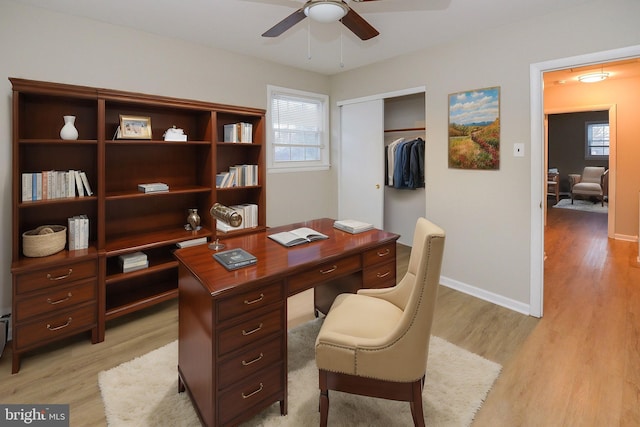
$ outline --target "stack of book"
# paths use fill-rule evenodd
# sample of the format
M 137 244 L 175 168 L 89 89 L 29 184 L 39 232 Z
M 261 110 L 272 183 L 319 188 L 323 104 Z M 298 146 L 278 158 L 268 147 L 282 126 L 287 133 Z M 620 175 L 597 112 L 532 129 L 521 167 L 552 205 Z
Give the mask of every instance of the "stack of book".
M 255 204 L 248 204 L 234 205 L 228 206 L 237 212 L 242 218 L 242 223 L 240 226 L 234 227 L 220 220 L 217 220 L 216 227 L 218 231 L 225 233 L 245 228 L 254 228 L 258 226 L 258 206 Z
M 139 251 L 137 252 L 131 253 L 119 256 L 119 262 L 123 273 L 126 273 L 142 269 L 147 268 L 149 264 L 148 262 L 147 255 L 144 253 Z
M 242 164 L 244 165 L 239 165 L 231 166 L 228 172 L 221 172 L 216 175 L 216 188 L 226 188 L 248 186 L 254 186 L 258 185 L 258 165 Z
M 166 183 L 162 183 L 158 182 L 159 183 L 151 183 L 139 184 L 137 189 L 141 192 L 147 193 L 156 192 L 165 192 L 169 191 L 169 187 Z
M 89 220 L 87 215 L 80 215 L 68 218 L 68 225 L 67 229 L 68 233 L 68 250 L 74 250 L 84 249 L 88 248 L 89 234 Z
M 81 197 L 93 195 L 86 173 L 83 171 L 75 170 L 61 171 L 52 170 L 22 174 L 22 202 L 73 197 L 77 196 Z
M 250 123 L 239 122 L 239 123 L 228 124 L 224 125 L 224 142 L 243 143 L 252 143 L 252 124 Z
M 366 231 L 373 229 L 373 225 L 371 224 L 356 220 L 347 219 L 345 220 L 338 220 L 334 222 L 334 228 L 354 234 L 360 233 Z

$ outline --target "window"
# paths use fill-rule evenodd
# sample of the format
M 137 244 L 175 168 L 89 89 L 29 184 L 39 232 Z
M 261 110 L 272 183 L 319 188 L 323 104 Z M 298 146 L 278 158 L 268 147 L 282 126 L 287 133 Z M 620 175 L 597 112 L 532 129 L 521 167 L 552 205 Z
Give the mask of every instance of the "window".
M 608 159 L 609 155 L 609 126 L 608 122 L 586 122 L 586 159 Z
M 267 153 L 268 171 L 273 172 L 282 172 L 320 170 L 329 169 L 328 95 L 297 91 L 280 87 L 268 86 L 269 108 L 267 115 L 267 120 L 270 127 L 267 140 L 268 148 Z

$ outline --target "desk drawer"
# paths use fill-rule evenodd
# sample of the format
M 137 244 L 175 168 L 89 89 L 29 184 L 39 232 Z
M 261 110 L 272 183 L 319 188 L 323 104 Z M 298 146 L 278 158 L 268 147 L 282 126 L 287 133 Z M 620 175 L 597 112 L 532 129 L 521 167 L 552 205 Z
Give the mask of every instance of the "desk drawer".
M 363 255 L 363 259 L 364 267 L 366 267 L 380 263 L 387 262 L 393 260 L 395 263 L 396 257 L 396 242 L 392 242 L 387 244 L 383 245 L 365 252 Z
M 224 389 L 282 360 L 284 360 L 283 349 L 284 351 L 283 334 L 278 337 L 250 348 L 244 349 L 238 354 L 219 364 L 218 369 L 219 381 L 218 385 L 219 389 Z
M 67 310 L 60 313 L 56 313 L 37 321 L 24 324 L 16 325 L 16 333 L 14 337 L 16 341 L 16 349 L 21 350 L 34 345 L 41 345 L 58 338 L 67 336 L 93 328 L 96 323 L 96 304 L 88 304 L 71 310 Z
M 239 348 L 252 345 L 258 341 L 270 335 L 284 330 L 284 306 L 280 306 L 275 310 L 266 313 L 221 331 L 218 337 L 218 355 L 221 356 Z
M 365 268 L 363 272 L 363 288 L 379 288 L 392 287 L 396 285 L 396 262 L 387 262 L 387 263 Z
M 221 394 L 218 400 L 219 421 L 218 425 L 230 425 L 237 417 L 251 413 L 256 414 L 262 409 L 279 400 L 284 399 L 284 375 L 283 368 L 284 364 L 281 363 L 274 366 L 270 369 L 266 369 L 255 376 L 237 385 Z M 236 421 L 233 425 L 237 425 Z
M 288 281 L 288 295 L 292 295 L 310 288 L 315 284 L 331 280 L 351 273 L 361 269 L 360 255 L 355 255 L 335 261 L 323 264 L 291 277 Z
M 85 261 L 71 264 L 65 264 L 23 274 L 16 276 L 15 282 L 16 284 L 16 293 L 20 294 L 36 290 L 62 285 L 86 278 L 97 276 L 97 260 L 93 259 Z
M 273 303 L 283 301 L 283 286 L 282 282 L 275 282 L 254 290 L 220 300 L 217 305 L 217 317 L 219 322 L 227 320 L 243 314 L 252 312 Z
M 93 278 L 78 284 L 73 284 L 68 286 L 56 287 L 29 297 L 18 300 L 15 305 L 16 309 L 15 317 L 19 321 L 29 317 L 61 310 L 65 310 L 70 307 L 89 301 L 95 301 L 97 288 L 95 278 Z

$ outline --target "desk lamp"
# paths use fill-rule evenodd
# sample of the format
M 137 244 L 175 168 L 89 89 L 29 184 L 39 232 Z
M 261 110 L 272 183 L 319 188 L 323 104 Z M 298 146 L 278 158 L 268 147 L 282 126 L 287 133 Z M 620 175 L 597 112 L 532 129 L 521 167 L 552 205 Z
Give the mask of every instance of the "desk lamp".
M 210 209 L 210 213 L 214 220 L 220 220 L 229 225 L 233 227 L 239 227 L 242 223 L 242 217 L 239 213 L 232 209 L 226 206 L 219 203 L 215 203 Z M 216 251 L 224 248 L 226 246 L 222 243 L 219 243 L 219 239 L 217 239 L 208 245 L 209 249 L 216 250 Z

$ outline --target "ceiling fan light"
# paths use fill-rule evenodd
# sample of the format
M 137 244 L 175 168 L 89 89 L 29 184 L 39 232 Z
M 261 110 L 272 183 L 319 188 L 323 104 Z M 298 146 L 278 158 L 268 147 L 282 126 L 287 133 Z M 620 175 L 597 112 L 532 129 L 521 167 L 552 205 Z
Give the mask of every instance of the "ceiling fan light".
M 323 23 L 327 23 L 336 22 L 345 16 L 348 10 L 342 1 L 328 0 L 314 1 L 304 8 L 304 12 L 306 16 L 315 21 Z
M 602 81 L 608 78 L 609 77 L 609 73 L 601 72 L 595 72 L 597 73 L 592 73 L 580 76 L 578 78 L 579 81 L 585 83 L 590 83 Z

